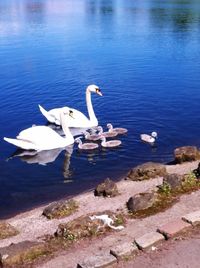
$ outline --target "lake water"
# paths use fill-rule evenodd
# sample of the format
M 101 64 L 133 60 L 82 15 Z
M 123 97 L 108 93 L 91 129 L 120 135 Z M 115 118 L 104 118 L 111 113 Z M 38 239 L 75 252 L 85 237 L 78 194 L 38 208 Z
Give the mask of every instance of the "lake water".
M 16 213 L 47 202 L 78 193 L 93 187 L 107 177 L 115 180 L 127 173 L 130 168 L 146 161 L 168 162 L 172 160 L 174 148 L 185 145 L 193 145 L 200 146 L 200 93 L 200 1 L 184 0 L 53 0 L 5 0 L 0 2 L 0 93 L 1 109 L 0 124 L 1 128 L 0 141 L 0 183 L 1 187 L 0 204 L 0 217 L 4 218 Z M 37 104 L 41 104 L 48 109 L 66 105 L 76 108 L 86 113 L 85 88 L 90 84 L 97 84 L 104 94 L 103 98 L 93 94 L 92 98 L 94 109 L 100 123 L 104 128 L 109 121 L 115 126 L 127 127 L 129 131 L 127 136 L 121 136 L 122 146 L 114 150 L 98 150 L 90 154 L 79 152 L 75 144 L 72 154 L 66 156 L 64 150 L 51 152 L 50 157 L 56 160 L 44 165 L 26 163 L 36 161 L 31 156 L 24 158 L 17 157 L 7 160 L 16 151 L 15 147 L 3 141 L 3 137 L 15 137 L 19 131 L 35 124 L 46 124 L 45 118 L 40 114 Z M 140 133 L 148 133 L 152 131 L 158 131 L 158 139 L 155 148 L 143 143 L 139 139 Z

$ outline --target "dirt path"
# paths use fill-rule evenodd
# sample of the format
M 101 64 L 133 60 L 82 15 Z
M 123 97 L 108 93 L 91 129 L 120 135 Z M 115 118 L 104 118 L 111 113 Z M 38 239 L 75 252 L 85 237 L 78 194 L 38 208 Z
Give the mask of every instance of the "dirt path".
M 176 240 L 172 240 L 168 241 L 161 246 L 158 250 L 152 252 L 152 251 L 142 253 L 138 256 L 132 260 L 122 262 L 116 265 L 113 265 L 112 268 L 142 268 L 140 267 L 147 268 L 161 268 L 159 267 L 166 268 L 200 268 L 200 256 L 199 252 L 200 246 L 200 229 L 198 229 L 189 234 L 185 237 L 180 237 Z

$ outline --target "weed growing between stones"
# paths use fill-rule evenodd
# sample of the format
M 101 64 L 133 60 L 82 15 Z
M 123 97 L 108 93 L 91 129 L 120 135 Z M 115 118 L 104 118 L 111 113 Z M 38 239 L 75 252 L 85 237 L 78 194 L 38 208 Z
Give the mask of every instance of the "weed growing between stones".
M 158 189 L 159 194 L 161 194 L 170 195 L 172 190 L 170 185 L 168 183 L 164 182 L 160 187 L 159 185 L 159 191 Z

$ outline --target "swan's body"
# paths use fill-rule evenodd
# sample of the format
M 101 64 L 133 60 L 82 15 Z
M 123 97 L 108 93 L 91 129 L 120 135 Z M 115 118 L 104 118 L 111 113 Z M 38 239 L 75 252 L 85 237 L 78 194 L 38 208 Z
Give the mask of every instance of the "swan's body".
M 16 146 L 26 150 L 34 150 L 39 151 L 55 149 L 59 148 L 63 148 L 69 145 L 74 143 L 74 139 L 68 128 L 68 118 L 66 118 L 67 115 L 71 115 L 73 113 L 66 108 L 61 111 L 60 110 L 60 115 L 61 125 L 63 129 L 65 136 L 66 137 L 61 137 L 60 135 L 50 128 L 46 126 L 37 126 L 31 127 L 20 132 L 16 138 L 17 139 L 5 138 L 4 136 L 4 140 Z
M 91 150 L 96 149 L 98 148 L 98 144 L 94 143 L 82 143 L 82 140 L 79 138 L 77 138 L 76 137 L 75 142 L 78 143 L 78 148 L 82 150 Z
M 110 131 L 103 132 L 103 129 L 100 125 L 98 128 L 102 137 L 109 138 L 115 137 L 119 134 L 117 132 L 113 131 L 112 132 Z
M 141 134 L 140 137 L 142 141 L 152 144 L 154 143 L 157 137 L 157 133 L 156 132 L 152 132 L 151 135 L 145 134 Z
M 112 124 L 108 123 L 110 124 L 107 124 L 107 126 L 109 130 L 109 132 L 112 132 L 110 133 L 115 132 L 118 134 L 124 134 L 128 132 L 129 131 L 125 128 L 113 128 Z
M 102 142 L 101 141 L 101 146 L 107 148 L 111 148 L 116 147 L 120 145 L 121 145 L 121 141 L 119 140 L 114 140 L 106 141 L 106 138 L 105 137 L 101 138 Z
M 98 125 L 98 121 L 95 115 L 92 104 L 91 97 L 91 92 L 97 93 L 98 95 L 102 96 L 102 94 L 99 88 L 95 85 L 91 85 L 87 87 L 86 92 L 86 100 L 87 108 L 89 116 L 89 120 L 81 111 L 72 108 L 66 107 L 71 110 L 72 110 L 75 118 L 74 120 L 69 120 L 68 125 L 69 127 L 88 128 L 94 127 Z M 47 111 L 41 106 L 39 104 L 39 108 L 41 112 L 46 118 L 49 122 L 54 123 L 60 125 L 60 115 L 59 117 L 60 111 L 65 107 L 61 108 L 57 108 Z

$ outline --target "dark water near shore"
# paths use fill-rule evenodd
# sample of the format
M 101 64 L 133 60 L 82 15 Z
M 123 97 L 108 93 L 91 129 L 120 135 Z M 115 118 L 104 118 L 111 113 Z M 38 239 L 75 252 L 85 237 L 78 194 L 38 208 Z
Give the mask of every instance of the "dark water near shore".
M 166 162 L 173 160 L 173 148 L 184 145 L 193 145 L 200 146 L 200 125 L 199 121 L 200 101 L 200 1 L 184 0 L 100 0 L 5 0 L 0 2 L 0 95 L 1 107 L 0 124 L 1 128 L 0 145 L 0 184 L 1 188 L 0 203 L 0 217 L 2 218 L 55 199 L 81 192 L 92 187 L 107 177 L 116 179 L 123 175 L 133 166 L 148 160 Z M 92 96 L 93 105 L 100 124 L 105 127 L 106 123 L 110 122 L 117 126 L 127 127 L 129 131 L 127 136 L 120 137 L 123 146 L 114 150 L 98 150 L 91 154 L 80 153 L 75 145 L 71 157 L 65 157 L 65 151 L 55 151 L 56 160 L 46 165 L 29 164 L 25 161 L 31 161 L 31 157 L 23 161 L 18 157 L 5 161 L 15 151 L 15 147 L 3 141 L 3 137 L 15 137 L 18 132 L 34 124 L 46 124 L 45 120 L 38 110 L 37 104 L 41 104 L 48 109 L 68 105 L 86 113 L 85 94 L 86 85 L 96 83 L 103 91 L 104 97 Z M 139 133 L 149 133 L 156 130 L 159 136 L 156 147 L 152 148 L 139 140 Z

